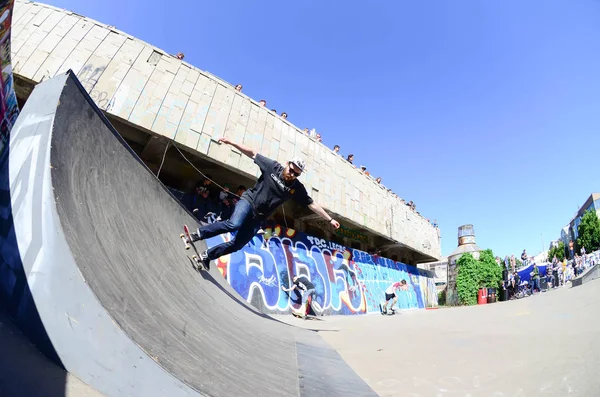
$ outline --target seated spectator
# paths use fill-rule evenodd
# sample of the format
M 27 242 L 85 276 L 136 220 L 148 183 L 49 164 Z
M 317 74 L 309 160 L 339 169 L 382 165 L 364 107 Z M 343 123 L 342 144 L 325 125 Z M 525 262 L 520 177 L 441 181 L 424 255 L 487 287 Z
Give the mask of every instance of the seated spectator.
M 353 154 L 349 154 L 346 159 L 350 164 L 353 164 L 354 156 Z
M 227 194 L 224 199 L 223 198 L 219 204 L 220 219 L 223 221 L 228 220 L 231 216 L 233 214 L 234 206 L 231 194 Z
M 381 177 L 377 177 L 376 180 L 376 181 L 379 185 L 380 183 L 381 185 L 382 179 Z
M 198 194 L 193 212 L 196 217 L 201 221 L 205 222 L 209 220 L 205 218 L 211 213 L 216 213 L 218 209 L 214 198 L 210 196 L 210 192 L 208 188 L 202 187 L 198 189 Z
M 316 139 L 318 142 L 322 142 L 321 134 L 316 133 L 318 134 L 316 134 Z
M 259 105 L 262 107 L 265 107 L 267 102 L 265 101 L 267 100 L 262 99 L 259 101 Z
M 365 173 L 366 171 L 366 166 L 362 165 L 360 167 L 360 171 L 361 173 Z
M 287 119 L 288 115 L 286 112 L 282 112 L 281 117 L 281 118 L 286 119 Z
M 177 53 L 176 58 L 180 60 L 183 60 L 185 56 L 182 52 L 178 52 L 180 53 Z
M 235 195 L 235 196 L 232 200 L 233 204 L 236 205 L 242 195 L 247 189 L 244 185 L 240 185 L 237 189 Z
M 239 92 L 241 92 L 243 87 L 241 84 L 237 84 L 235 87 L 235 90 Z
M 194 189 L 194 193 L 192 194 L 197 195 L 196 196 L 200 194 L 200 189 L 204 188 L 208 190 L 211 197 L 214 197 L 216 194 L 215 188 L 213 184 L 212 183 L 212 176 L 207 174 L 204 179 L 199 180 Z
M 333 149 L 333 151 L 334 153 L 339 155 L 340 153 L 339 154 L 340 150 L 340 146 L 339 145 L 335 145 Z

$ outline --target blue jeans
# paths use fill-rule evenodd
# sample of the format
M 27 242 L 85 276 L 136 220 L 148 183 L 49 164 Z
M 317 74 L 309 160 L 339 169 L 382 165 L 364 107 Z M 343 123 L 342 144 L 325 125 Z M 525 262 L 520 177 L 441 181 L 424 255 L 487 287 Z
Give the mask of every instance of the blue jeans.
M 207 239 L 224 233 L 237 231 L 237 234 L 233 237 L 231 241 L 220 244 L 209 249 L 207 253 L 209 259 L 214 260 L 220 257 L 239 250 L 251 240 L 260 226 L 261 220 L 254 217 L 251 204 L 244 199 L 240 199 L 236 205 L 231 217 L 227 220 L 220 222 L 209 224 L 199 229 L 201 239 Z
M 531 292 L 533 293 L 535 288 L 536 290 L 537 288 L 538 292 L 541 292 L 540 284 L 540 280 L 537 278 L 532 278 L 532 283 Z

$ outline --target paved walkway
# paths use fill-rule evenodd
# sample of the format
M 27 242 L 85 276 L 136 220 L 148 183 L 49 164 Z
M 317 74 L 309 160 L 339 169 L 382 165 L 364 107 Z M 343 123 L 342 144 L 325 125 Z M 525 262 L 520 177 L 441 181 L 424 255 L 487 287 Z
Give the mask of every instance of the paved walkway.
M 520 300 L 472 307 L 406 312 L 393 316 L 324 317 L 326 321 L 304 321 L 290 318 L 288 322 L 309 328 L 322 330 L 321 334 L 342 356 L 359 375 L 382 396 L 442 396 L 446 397 L 471 396 L 513 397 L 536 396 L 595 396 L 600 395 L 600 305 L 600 279 L 576 288 L 563 288 Z

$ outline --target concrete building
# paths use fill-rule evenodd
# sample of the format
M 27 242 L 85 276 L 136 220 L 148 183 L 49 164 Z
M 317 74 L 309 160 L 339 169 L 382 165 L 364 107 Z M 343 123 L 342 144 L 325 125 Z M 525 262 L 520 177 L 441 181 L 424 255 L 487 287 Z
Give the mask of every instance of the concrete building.
M 12 54 L 15 90 L 21 104 L 26 101 L 35 84 L 71 69 L 115 127 L 151 170 L 159 174 L 162 182 L 175 189 L 188 192 L 202 178 L 197 169 L 219 181 L 240 185 L 252 186 L 259 173 L 258 167 L 248 158 L 229 146 L 217 144 L 218 137 L 225 136 L 256 148 L 264 155 L 284 162 L 297 155 L 305 158 L 309 167 L 302 180 L 311 196 L 342 222 L 348 232 L 343 235 L 334 234 L 312 213 L 291 203 L 275 215 L 276 220 L 285 222 L 291 227 L 344 245 L 369 251 L 382 251 L 390 258 L 409 264 L 439 260 L 441 253 L 438 232 L 429 222 L 386 189 L 365 175 L 321 143 L 302 133 L 300 129 L 234 88 L 231 84 L 193 66 L 181 59 L 112 27 L 77 14 L 38 3 L 16 0 L 13 19 Z

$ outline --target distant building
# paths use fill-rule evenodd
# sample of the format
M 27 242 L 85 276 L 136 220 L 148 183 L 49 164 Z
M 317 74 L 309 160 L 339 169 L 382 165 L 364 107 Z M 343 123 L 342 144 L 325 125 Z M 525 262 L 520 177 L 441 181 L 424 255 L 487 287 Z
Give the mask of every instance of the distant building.
M 438 291 L 442 291 L 446 288 L 448 281 L 448 257 L 444 256 L 446 257 L 442 257 L 440 261 L 418 264 L 417 267 L 425 270 L 434 271 L 434 281 L 436 285 Z
M 560 241 L 563 241 L 567 248 L 570 240 L 576 241 L 578 237 L 578 227 L 581 222 L 581 218 L 588 210 L 592 210 L 596 212 L 597 215 L 600 219 L 600 193 L 592 193 L 587 199 L 574 216 L 571 220 L 561 231 L 561 236 Z

